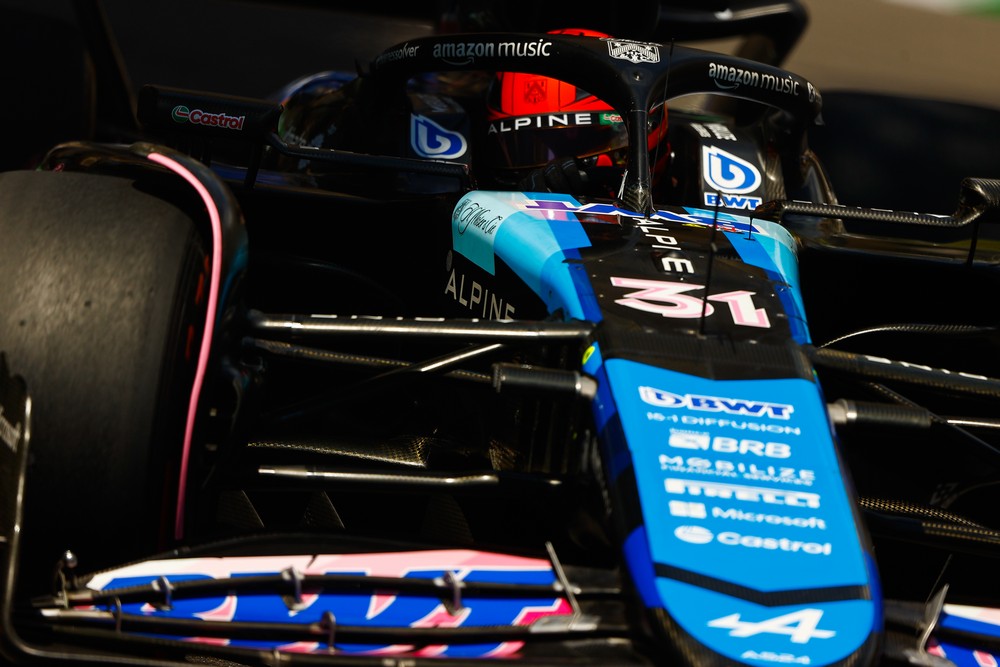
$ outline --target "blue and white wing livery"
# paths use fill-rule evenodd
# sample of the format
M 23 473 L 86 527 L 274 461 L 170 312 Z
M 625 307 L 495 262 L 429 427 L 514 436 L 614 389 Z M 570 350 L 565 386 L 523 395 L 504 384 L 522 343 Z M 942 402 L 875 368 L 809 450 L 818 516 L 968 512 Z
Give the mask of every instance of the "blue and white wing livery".
M 602 466 L 628 572 L 651 626 L 691 665 L 720 659 L 746 664 L 849 665 L 873 656 L 883 626 L 877 574 L 818 384 L 801 349 L 809 340 L 792 236 L 777 223 L 703 209 L 665 209 L 647 217 L 606 204 L 585 204 L 567 195 L 475 192 L 460 200 L 452 220 L 453 249 L 492 275 L 498 261 L 510 267 L 555 314 L 599 323 L 582 367 L 600 384 L 593 406 Z M 587 232 L 608 225 L 621 228 L 616 238 Z

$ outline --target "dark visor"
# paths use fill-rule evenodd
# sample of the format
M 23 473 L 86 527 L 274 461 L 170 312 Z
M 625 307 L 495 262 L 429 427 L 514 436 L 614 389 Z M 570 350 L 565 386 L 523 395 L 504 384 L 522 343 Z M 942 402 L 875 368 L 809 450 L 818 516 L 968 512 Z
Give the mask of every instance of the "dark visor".
M 494 162 L 497 166 L 515 169 L 541 167 L 554 159 L 570 157 L 584 158 L 616 150 L 627 146 L 628 140 L 627 130 L 620 116 L 613 112 L 562 112 L 529 116 L 506 117 L 491 121 L 488 130 L 490 141 L 495 151 Z

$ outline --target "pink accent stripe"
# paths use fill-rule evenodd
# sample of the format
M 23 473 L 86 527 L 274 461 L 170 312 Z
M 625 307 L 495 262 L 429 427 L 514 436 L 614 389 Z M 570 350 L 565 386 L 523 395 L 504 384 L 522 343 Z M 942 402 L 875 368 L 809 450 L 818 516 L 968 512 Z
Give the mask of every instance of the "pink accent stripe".
M 211 196 L 205 187 L 190 171 L 174 160 L 161 154 L 151 153 L 147 156 L 152 161 L 162 165 L 181 176 L 187 182 L 194 187 L 204 202 L 208 211 L 212 230 L 212 252 L 210 285 L 204 333 L 199 354 L 188 410 L 179 475 L 177 506 L 175 518 L 175 539 L 182 539 L 184 530 L 184 510 L 189 461 L 197 408 L 206 373 L 213 335 L 221 280 L 222 240 L 221 215 Z
M 111 580 L 122 577 L 165 576 L 171 577 L 184 574 L 192 574 L 221 578 L 250 573 L 278 573 L 291 567 L 307 575 L 347 572 L 363 572 L 370 576 L 402 577 L 414 570 L 457 570 L 462 578 L 469 569 L 517 571 L 551 571 L 551 564 L 543 559 L 467 550 L 436 550 L 428 551 L 348 554 L 183 558 L 164 560 L 144 561 L 96 574 L 87 586 L 98 591 Z M 372 597 L 392 597 L 376 594 Z

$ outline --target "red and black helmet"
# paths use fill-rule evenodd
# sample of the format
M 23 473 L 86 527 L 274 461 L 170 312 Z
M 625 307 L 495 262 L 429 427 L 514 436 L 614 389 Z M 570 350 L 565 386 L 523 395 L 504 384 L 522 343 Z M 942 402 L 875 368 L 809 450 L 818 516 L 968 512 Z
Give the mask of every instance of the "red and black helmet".
M 514 72 L 503 72 L 497 74 L 489 92 L 487 107 L 488 139 L 492 151 L 491 162 L 495 168 L 514 170 L 536 169 L 560 158 L 577 158 L 592 166 L 612 167 L 625 165 L 628 134 L 623 118 L 601 99 L 569 83 L 540 75 Z M 650 151 L 666 137 L 666 108 L 664 104 L 661 113 L 650 114 L 656 121 L 649 133 Z M 610 35 L 589 29 L 560 29 L 549 33 L 608 39 Z

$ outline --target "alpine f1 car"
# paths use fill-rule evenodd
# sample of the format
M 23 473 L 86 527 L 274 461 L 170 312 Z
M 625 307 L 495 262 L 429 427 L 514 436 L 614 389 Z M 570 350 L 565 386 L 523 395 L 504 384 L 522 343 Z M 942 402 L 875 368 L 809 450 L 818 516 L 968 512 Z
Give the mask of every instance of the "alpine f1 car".
M 0 172 L 0 532 L 3 657 L 12 662 L 165 665 L 417 665 L 506 663 L 532 665 L 996 665 L 1000 649 L 998 494 L 1000 375 L 996 311 L 1000 180 L 967 178 L 952 216 L 843 206 L 807 139 L 823 103 L 812 83 L 775 65 L 806 20 L 799 4 L 739 5 L 730 13 L 658 8 L 679 43 L 580 30 L 440 32 L 388 47 L 356 75 L 326 72 L 295 81 L 271 101 L 146 86 L 137 99 L 142 135 L 129 142 L 71 142 L 52 147 L 36 169 Z M 764 61 L 685 46 L 684 40 L 748 33 Z M 566 92 L 558 112 L 538 106 Z

